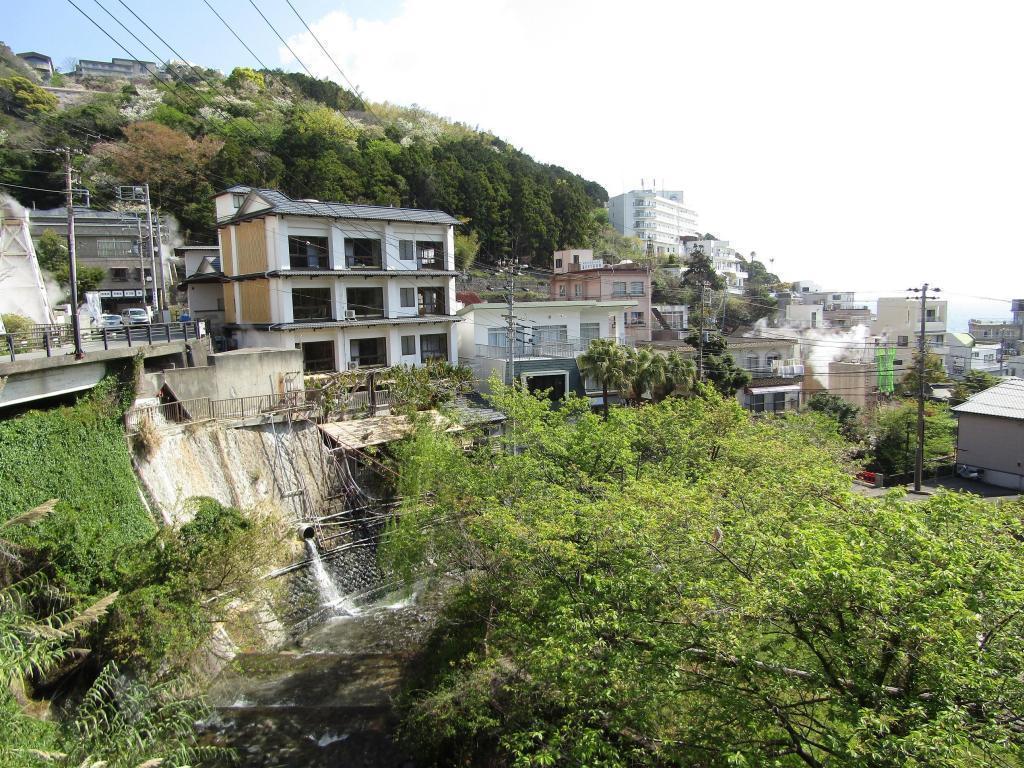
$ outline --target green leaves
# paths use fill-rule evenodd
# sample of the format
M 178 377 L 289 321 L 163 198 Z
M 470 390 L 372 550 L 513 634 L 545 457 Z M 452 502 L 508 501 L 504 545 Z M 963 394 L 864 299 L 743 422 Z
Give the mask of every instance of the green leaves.
M 1024 654 L 1024 567 L 1021 504 L 993 506 L 975 497 L 947 493 L 913 505 L 893 496 L 875 500 L 852 494 L 841 460 L 845 450 L 835 426 L 817 417 L 752 421 L 733 403 L 714 396 L 666 401 L 640 409 L 612 408 L 606 422 L 570 400 L 561 411 L 523 393 L 499 389 L 494 401 L 515 423 L 505 452 L 462 453 L 441 434 L 421 432 L 400 450 L 407 502 L 387 549 L 404 554 L 406 572 L 458 575 L 450 611 L 407 703 L 407 726 L 441 763 L 495 759 L 513 764 L 678 765 L 965 766 L 1016 758 L 1021 740 L 1012 723 L 1024 713 L 1024 684 L 1017 673 Z M 444 730 L 429 727 L 444 717 Z

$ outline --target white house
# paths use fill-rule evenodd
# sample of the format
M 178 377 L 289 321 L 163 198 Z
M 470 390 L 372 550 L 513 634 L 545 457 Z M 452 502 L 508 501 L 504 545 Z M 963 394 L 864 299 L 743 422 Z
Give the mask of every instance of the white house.
M 658 255 L 682 254 L 681 238 L 685 236 L 697 236 L 697 213 L 684 205 L 684 193 L 680 190 L 671 191 L 648 189 L 640 189 L 627 192 L 610 198 L 608 205 L 610 223 L 619 232 L 625 236 L 641 238 L 652 253 Z
M 975 395 L 952 409 L 958 419 L 956 463 L 983 470 L 982 480 L 989 484 L 1024 492 L 1024 378 L 1005 378 L 997 385 Z
M 707 238 L 703 239 L 690 240 L 685 243 L 685 252 L 687 256 L 692 256 L 699 248 L 710 259 L 717 274 L 723 278 L 730 293 L 742 295 L 748 274 L 738 252 L 730 246 L 728 241 Z
M 210 333 L 219 336 L 222 332 L 224 321 L 224 291 L 223 286 L 225 279 L 221 267 L 219 246 L 182 246 L 174 249 L 175 256 L 180 259 L 184 267 L 184 277 L 178 284 L 179 291 L 184 291 L 189 319 L 205 321 Z
M 956 377 L 961 376 L 971 371 L 983 371 L 993 373 L 999 372 L 1000 366 L 1000 344 L 989 342 L 979 342 L 969 333 L 946 332 L 945 337 L 945 365 L 947 373 Z
M 556 398 L 571 390 L 583 395 L 589 389 L 580 378 L 576 357 L 587 349 L 591 341 L 598 338 L 613 339 L 622 345 L 626 342 L 625 329 L 618 319 L 629 307 L 637 306 L 635 300 L 581 300 L 521 302 L 515 305 L 516 335 L 514 371 L 508 369 L 509 341 L 506 303 L 475 303 L 459 309 L 457 314 L 464 321 L 458 325 L 459 357 L 476 371 L 484 391 L 492 372 L 507 383 L 512 376 L 531 389 L 552 389 Z
M 305 371 L 341 371 L 364 367 L 415 364 L 438 358 L 458 361 L 455 333 L 454 228 L 458 221 L 445 212 L 291 199 L 279 191 L 238 186 L 222 191 L 215 198 L 224 282 L 225 332 L 237 347 L 301 348 Z

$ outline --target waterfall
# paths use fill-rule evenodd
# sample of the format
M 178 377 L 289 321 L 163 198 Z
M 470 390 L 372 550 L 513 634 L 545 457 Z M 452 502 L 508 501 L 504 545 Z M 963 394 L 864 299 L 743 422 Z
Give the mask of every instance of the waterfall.
M 310 556 L 312 569 L 315 578 L 321 595 L 322 605 L 336 609 L 343 608 L 344 599 L 331 578 L 322 560 L 314 539 L 306 539 L 306 546 Z

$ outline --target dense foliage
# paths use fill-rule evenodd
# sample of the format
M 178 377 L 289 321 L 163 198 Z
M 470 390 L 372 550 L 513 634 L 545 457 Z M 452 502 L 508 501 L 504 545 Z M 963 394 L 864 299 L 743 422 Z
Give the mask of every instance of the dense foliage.
M 917 444 L 917 407 L 914 401 L 898 401 L 878 409 L 875 415 L 874 440 L 874 468 L 886 474 L 898 474 L 913 471 Z M 947 405 L 931 402 L 925 402 L 925 426 L 924 459 L 926 468 L 931 468 L 938 464 L 951 464 L 953 460 L 956 434 L 956 423 Z
M 370 105 L 334 83 L 294 73 L 237 68 L 226 78 L 216 72 L 180 66 L 168 83 L 127 85 L 83 104 L 51 113 L 34 101 L 0 117 L 0 180 L 39 188 L 38 171 L 56 171 L 58 159 L 30 151 L 30 144 L 71 144 L 87 153 L 80 160 L 84 185 L 100 205 L 113 203 L 113 185 L 149 181 L 158 207 L 174 215 L 192 238 L 210 240 L 214 237 L 213 191 L 235 184 L 276 187 L 295 197 L 441 209 L 466 219 L 465 230 L 478 236 L 481 258 L 487 262 L 509 253 L 546 264 L 553 249 L 578 246 L 593 242 L 602 228 L 593 211 L 608 198 L 605 189 L 558 166 L 541 164 L 495 136 L 449 122 L 427 112 L 384 104 Z M 59 195 L 24 190 L 19 199 L 46 207 L 59 203 Z
M 1024 687 L 1019 674 L 1024 610 L 1021 503 L 997 506 L 972 496 L 945 493 L 911 505 L 898 492 L 877 500 L 853 494 L 835 427 L 815 416 L 751 420 L 734 404 L 711 394 L 638 408 L 613 408 L 607 421 L 591 414 L 588 404 L 570 398 L 560 410 L 520 392 L 499 391 L 495 400 L 513 422 L 504 452 L 489 446 L 469 455 L 444 435 L 422 430 L 401 448 L 404 509 L 389 547 L 394 566 L 411 577 L 432 572 L 458 576 L 445 615 L 406 698 L 406 727 L 429 759 L 444 765 L 759 766 L 958 766 L 1018 764 Z

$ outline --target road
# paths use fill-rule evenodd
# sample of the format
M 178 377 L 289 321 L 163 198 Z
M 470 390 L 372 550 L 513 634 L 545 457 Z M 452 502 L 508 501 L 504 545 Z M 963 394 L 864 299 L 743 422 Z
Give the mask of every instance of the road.
M 106 329 L 106 342 L 100 329 L 90 329 L 83 331 L 83 350 L 86 354 L 97 351 L 148 345 L 152 334 L 152 345 L 196 338 L 193 325 L 173 323 L 149 326 L 143 325 Z M 20 361 L 74 354 L 74 343 L 55 344 L 51 346 L 50 356 L 43 348 L 31 348 L 21 351 L 15 340 L 15 361 Z M 10 362 L 11 358 L 7 346 L 0 336 L 0 363 Z M 30 345 L 26 343 L 26 347 L 39 346 L 39 341 Z
M 904 486 L 908 492 L 906 499 L 910 501 L 922 500 L 941 489 L 971 493 L 989 499 L 1003 499 L 1012 500 L 1019 497 L 1018 491 L 986 484 L 975 480 L 970 480 L 957 477 L 946 477 L 923 482 L 922 489 L 926 494 L 918 495 L 912 492 L 913 485 Z M 876 497 L 883 496 L 895 488 L 871 488 L 855 483 L 853 487 L 856 492 L 869 497 Z

